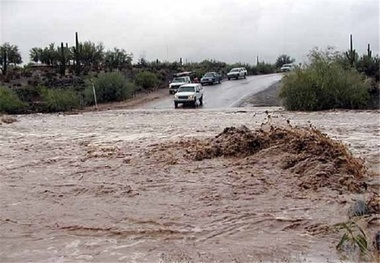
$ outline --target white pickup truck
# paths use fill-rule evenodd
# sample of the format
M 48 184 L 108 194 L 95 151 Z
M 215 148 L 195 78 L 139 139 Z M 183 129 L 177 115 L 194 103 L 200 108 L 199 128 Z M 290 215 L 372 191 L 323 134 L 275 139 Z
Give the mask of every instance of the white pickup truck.
M 227 76 L 228 80 L 230 80 L 232 78 L 239 79 L 241 77 L 246 78 L 247 72 L 247 70 L 245 68 L 241 67 L 239 68 L 232 68 L 230 72 L 226 74 L 228 75 Z
M 191 80 L 189 76 L 178 76 L 180 77 L 176 77 L 170 82 L 169 87 L 169 94 L 173 94 L 176 93 L 179 87 L 184 84 L 191 83 Z
M 182 85 L 189 83 L 191 83 L 191 80 L 189 76 L 183 76 L 179 77 L 175 77 L 169 85 L 169 93 L 172 94 L 176 93 L 179 87 Z
M 174 96 L 174 105 L 177 109 L 179 104 L 188 104 L 192 106 L 192 107 L 196 107 L 197 103 L 197 101 L 199 101 L 199 105 L 203 105 L 203 88 L 201 84 L 197 83 L 193 83 L 191 84 L 187 84 L 180 86 L 178 90 Z

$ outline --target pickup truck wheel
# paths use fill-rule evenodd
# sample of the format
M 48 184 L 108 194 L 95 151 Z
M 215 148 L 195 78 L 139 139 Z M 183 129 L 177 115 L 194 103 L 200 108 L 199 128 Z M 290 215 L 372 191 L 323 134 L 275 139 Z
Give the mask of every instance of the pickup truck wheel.
M 239 78 L 239 76 L 236 76 L 236 80 L 240 79 Z
M 174 102 L 174 107 L 177 108 L 178 108 L 178 103 L 176 102 Z
M 229 80 L 230 80 L 229 76 L 228 79 Z
M 199 100 L 200 106 L 204 105 L 203 104 L 203 95 Z
M 196 108 L 197 103 L 196 105 L 196 98 L 192 104 L 192 107 L 195 108 Z
M 246 79 L 246 74 L 244 74 L 244 79 Z

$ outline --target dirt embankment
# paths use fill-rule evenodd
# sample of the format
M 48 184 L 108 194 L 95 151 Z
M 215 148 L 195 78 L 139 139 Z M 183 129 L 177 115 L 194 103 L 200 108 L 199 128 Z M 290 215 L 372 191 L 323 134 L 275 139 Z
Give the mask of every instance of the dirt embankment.
M 278 95 L 282 86 L 281 82 L 279 81 L 268 88 L 258 93 L 247 98 L 240 106 L 243 107 L 267 107 L 278 106 L 282 106 L 282 102 Z
M 169 96 L 167 89 L 163 88 L 149 93 L 143 93 L 137 94 L 134 98 L 127 100 L 119 102 L 115 102 L 98 104 L 98 105 L 97 109 L 95 106 L 86 107 L 86 108 L 82 110 L 77 110 L 73 112 L 82 112 L 97 111 L 110 110 L 131 109 L 135 109 L 144 104 L 150 102 L 164 98 Z

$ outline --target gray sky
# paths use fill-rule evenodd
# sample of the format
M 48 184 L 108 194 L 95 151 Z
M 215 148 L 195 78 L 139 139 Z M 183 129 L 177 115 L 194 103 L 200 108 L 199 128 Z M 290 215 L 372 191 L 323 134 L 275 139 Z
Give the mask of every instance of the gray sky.
M 353 33 L 354 47 L 360 54 L 366 51 L 367 43 L 371 44 L 373 52 L 379 54 L 379 0 L 192 0 L 188 1 L 178 0 L 96 0 L 34 1 L 0 0 L 0 29 L 0 43 L 9 42 L 18 46 L 22 54 L 25 63 L 29 62 L 29 50 L 34 47 L 44 47 L 53 42 L 57 45 L 68 42 L 70 46 L 75 45 L 75 32 L 78 32 L 80 41 L 102 42 L 108 50 L 116 46 L 134 54 L 135 61 L 141 57 L 151 60 L 157 59 L 172 61 L 182 57 L 184 61 L 200 61 L 204 59 L 214 59 L 231 63 L 240 62 L 255 64 L 257 54 L 262 61 L 274 62 L 277 56 L 284 53 L 296 58 L 298 62 L 302 62 L 312 47 L 324 48 L 331 45 L 342 51 L 349 47 L 349 34 Z

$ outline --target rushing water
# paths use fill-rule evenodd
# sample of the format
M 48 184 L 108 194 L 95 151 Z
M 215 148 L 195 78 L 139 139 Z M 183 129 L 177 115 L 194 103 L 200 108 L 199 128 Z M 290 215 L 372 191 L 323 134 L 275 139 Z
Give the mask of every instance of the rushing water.
M 153 262 L 162 261 L 226 261 L 244 262 L 251 261 L 332 262 L 341 260 L 335 248 L 342 234 L 326 231 L 327 227 L 346 220 L 347 207 L 354 201 L 367 195 L 336 191 L 328 188 L 304 191 L 297 187 L 297 181 L 289 171 L 281 170 L 278 164 L 284 156 L 267 152 L 248 158 L 218 158 L 196 161 L 183 157 L 181 149 L 162 147 L 157 151 L 156 146 L 190 137 L 202 138 L 216 135 L 226 127 L 244 125 L 253 129 L 260 127 L 267 117 L 267 109 L 274 123 L 282 124 L 289 120 L 292 126 L 314 126 L 335 139 L 343 141 L 354 155 L 365 159 L 368 168 L 370 190 L 378 189 L 380 160 L 379 111 L 334 111 L 310 113 L 283 112 L 280 108 L 240 109 L 224 110 L 124 110 L 72 115 L 42 114 L 17 116 L 17 122 L 0 125 L 0 262 L 37 261 L 42 262 L 93 261 Z

